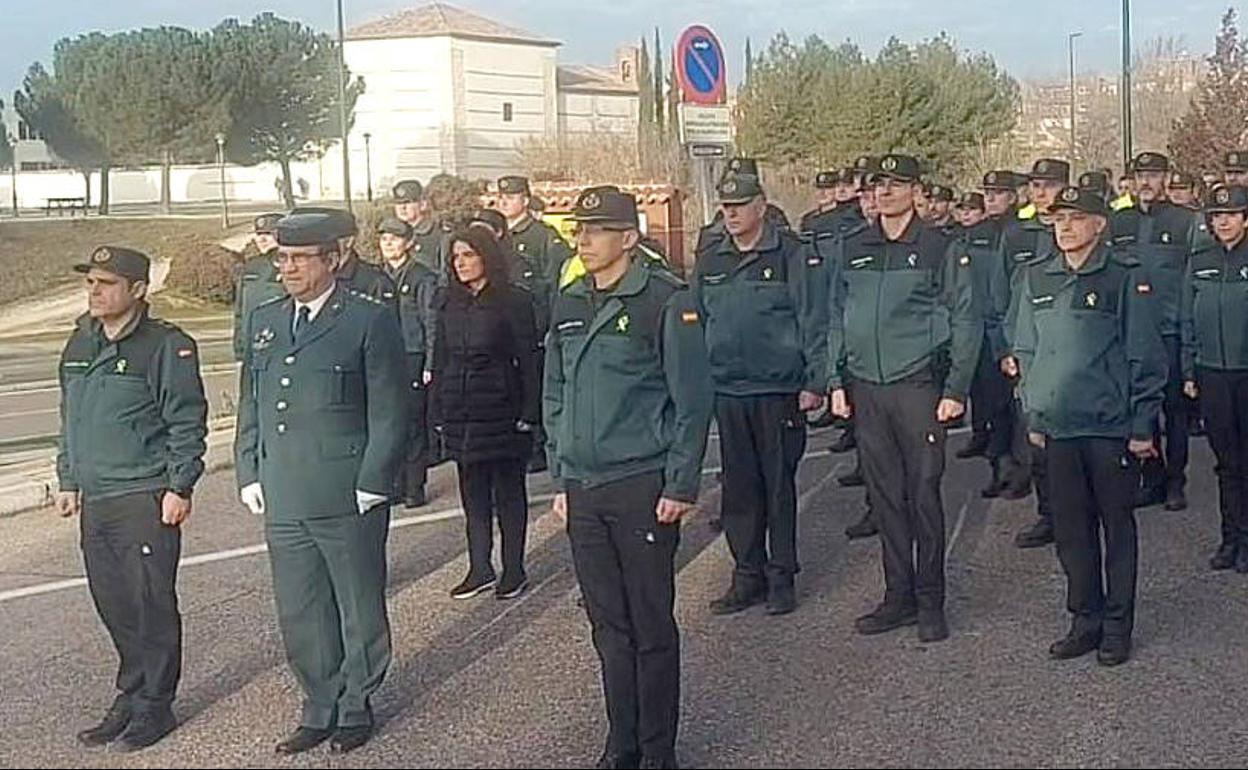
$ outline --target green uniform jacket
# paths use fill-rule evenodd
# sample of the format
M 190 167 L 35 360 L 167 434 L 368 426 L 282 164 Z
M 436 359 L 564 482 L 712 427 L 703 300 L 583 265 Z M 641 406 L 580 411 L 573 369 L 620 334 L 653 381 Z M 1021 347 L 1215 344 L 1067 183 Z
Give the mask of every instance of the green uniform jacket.
M 394 284 L 378 266 L 364 261 L 357 255 L 353 255 L 349 265 L 344 269 L 338 271 L 336 277 L 338 282 L 353 292 L 377 299 L 385 301 L 393 308 L 394 304 L 393 300 L 395 289 Z
M 1205 226 L 1202 216 L 1192 211 L 1165 201 L 1151 205 L 1146 213 L 1141 204 L 1119 212 L 1111 232 L 1116 229 L 1114 242 L 1117 247 L 1129 251 L 1147 271 L 1154 291 L 1154 310 L 1162 336 L 1176 336 L 1180 333 L 1179 320 L 1183 278 L 1187 270 L 1188 258 L 1205 233 Z M 1127 223 L 1135 223 L 1134 238 L 1122 230 Z
M 714 398 L 702 327 L 690 290 L 669 273 L 648 268 L 642 258 L 634 258 L 629 270 L 612 291 L 594 292 L 591 276 L 575 282 L 556 297 L 546 351 L 543 409 L 550 473 L 560 487 L 569 479 L 592 487 L 655 470 L 664 471 L 664 497 L 687 502 L 696 501 Z
M 993 271 L 997 278 L 991 289 L 993 312 L 997 316 L 1000 332 L 996 341 L 1003 344 L 993 352 L 998 360 L 1006 354 L 1012 345 L 1015 321 L 1017 315 L 1022 269 L 1028 265 L 1043 263 L 1057 253 L 1053 229 L 1036 216 L 1020 220 L 1014 211 L 1010 211 L 1003 217 L 994 219 L 1000 229 L 1000 258 L 1003 263 L 1001 271 Z
M 207 406 L 199 370 L 199 359 L 195 342 L 175 325 L 149 317 L 147 304 L 115 341 L 106 340 L 99 322 L 86 315 L 81 316 L 60 358 L 59 376 L 61 391 L 61 424 L 57 468 L 61 491 L 81 491 L 85 499 L 98 499 L 151 490 L 190 491 L 204 471 Z
M 389 303 L 397 303 L 400 325 L 402 331 L 405 352 L 410 356 L 419 355 L 424 363 L 424 368 L 429 369 L 428 357 L 435 348 L 436 322 L 435 301 L 439 286 L 439 276 L 425 264 L 411 256 L 395 271 L 388 264 L 383 266 L 384 273 L 394 286 L 394 290 L 383 293 L 382 299 Z
M 515 251 L 539 272 L 542 286 L 540 292 L 530 288 L 530 292 L 536 295 L 540 293 L 550 297 L 554 287 L 558 285 L 560 272 L 564 262 L 573 256 L 573 252 L 555 229 L 548 224 L 527 215 L 524 220 L 512 228 L 511 237 Z
M 446 233 L 431 219 L 426 219 L 417 227 L 413 227 L 413 243 L 410 252 L 417 260 L 433 271 L 441 283 L 447 267 L 446 254 L 448 244 Z
M 1229 251 L 1219 243 L 1209 243 L 1198 249 L 1190 259 L 1182 292 L 1181 315 L 1182 341 L 1182 373 L 1185 380 L 1194 380 L 1196 367 L 1224 370 L 1248 370 L 1248 240 L 1243 240 Z
M 817 235 L 826 234 L 843 235 L 860 225 L 865 221 L 856 202 L 839 203 L 835 208 L 821 211 L 817 209 L 811 211 L 804 215 L 800 221 L 799 229 L 802 234 L 812 233 Z
M 1125 259 L 1102 244 L 1078 272 L 1072 272 L 1062 256 L 1029 266 L 1023 274 L 1014 352 L 1020 363 L 1023 404 L 1031 429 L 1056 439 L 1095 437 L 1150 439 L 1163 398 L 1167 374 L 1165 351 L 1150 304 L 1155 302 L 1153 288 L 1137 262 Z
M 355 490 L 389 496 L 407 436 L 407 377 L 402 336 L 395 313 L 381 301 L 352 292 L 339 284 L 298 344 L 293 339 L 294 300 L 289 298 L 259 307 L 252 317 L 253 336 L 240 380 L 240 403 L 235 444 L 237 484 L 240 488 L 259 481 L 264 493 L 268 515 L 286 518 L 317 518 L 356 513 Z
M 695 300 L 703 322 L 712 377 L 717 392 L 737 396 L 794 393 L 804 390 L 822 394 L 827 389 L 827 362 L 826 279 L 822 256 L 792 233 L 767 223 L 757 247 L 748 252 L 740 252 L 731 236 L 720 240 L 717 247 L 698 254 L 692 280 Z
M 233 351 L 235 360 L 241 362 L 246 353 L 247 343 L 250 337 L 246 325 L 251 313 L 255 308 L 272 300 L 285 296 L 286 290 L 280 279 L 274 260 L 277 252 L 254 257 L 246 261 L 240 269 L 235 289 Z
M 1006 281 L 1004 271 L 1005 263 L 1000 254 L 1000 230 L 998 224 L 990 220 L 985 220 L 974 226 L 962 229 L 957 238 L 951 256 L 956 258 L 969 257 L 974 308 L 982 321 L 984 333 L 984 344 L 989 346 L 995 360 L 999 360 L 1007 351 L 1002 325 L 1003 313 L 997 310 L 992 291 Z
M 844 388 L 848 376 L 878 384 L 895 383 L 929 369 L 943 385 L 943 395 L 965 402 L 983 339 L 983 326 L 974 306 L 970 262 L 966 254 L 955 254 L 947 237 L 919 222 L 916 216 L 897 241 L 888 241 L 876 222 L 838 241 L 829 258 L 829 377 L 831 389 Z

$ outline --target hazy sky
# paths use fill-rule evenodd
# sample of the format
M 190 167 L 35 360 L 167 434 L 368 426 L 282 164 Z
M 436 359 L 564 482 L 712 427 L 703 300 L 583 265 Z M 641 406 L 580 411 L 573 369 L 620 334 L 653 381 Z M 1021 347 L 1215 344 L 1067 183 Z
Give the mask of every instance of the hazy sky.
M 1119 57 L 1120 0 L 1043 0 L 1033 3 L 1003 0 L 721 0 L 458 0 L 459 6 L 564 42 L 559 57 L 564 63 L 608 64 L 617 45 L 660 29 L 666 47 L 687 24 L 704 23 L 716 31 L 729 53 L 729 80 L 739 80 L 744 42 L 748 35 L 758 53 L 778 30 L 786 30 L 796 40 L 814 33 L 834 42 L 849 38 L 872 54 L 891 35 L 910 42 L 946 31 L 965 49 L 988 52 L 1016 77 L 1059 76 L 1065 73 L 1067 34 L 1080 29 L 1084 34 L 1077 47 L 1080 70 L 1112 71 Z M 334 27 L 335 0 L 4 0 L 0 2 L 0 98 L 7 100 L 32 61 L 50 61 L 52 46 L 60 38 L 98 30 L 110 31 L 166 24 L 208 28 L 229 15 L 248 19 L 265 9 L 328 30 Z M 1222 12 L 1230 5 L 1243 12 L 1242 4 L 1218 0 L 1133 0 L 1132 34 L 1137 43 L 1159 35 L 1180 36 L 1190 50 L 1203 54 L 1211 49 Z M 403 8 L 422 4 L 421 0 L 345 0 L 348 26 Z

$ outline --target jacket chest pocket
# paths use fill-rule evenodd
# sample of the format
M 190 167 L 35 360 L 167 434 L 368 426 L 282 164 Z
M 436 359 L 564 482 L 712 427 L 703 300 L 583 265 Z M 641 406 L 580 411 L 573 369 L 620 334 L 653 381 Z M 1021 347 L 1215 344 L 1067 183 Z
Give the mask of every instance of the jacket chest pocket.
M 341 362 L 324 366 L 320 371 L 320 377 L 325 391 L 325 402 L 331 406 L 353 405 L 363 403 L 364 399 L 364 389 L 363 374 L 358 362 Z
M 117 415 L 128 415 L 144 411 L 154 406 L 153 396 L 146 380 L 139 377 L 114 375 L 103 377 L 101 385 L 101 401 L 100 408 L 107 413 Z
M 795 307 L 788 290 L 787 284 L 776 281 L 751 281 L 746 283 L 747 295 L 752 305 L 762 314 L 773 315 L 791 313 Z

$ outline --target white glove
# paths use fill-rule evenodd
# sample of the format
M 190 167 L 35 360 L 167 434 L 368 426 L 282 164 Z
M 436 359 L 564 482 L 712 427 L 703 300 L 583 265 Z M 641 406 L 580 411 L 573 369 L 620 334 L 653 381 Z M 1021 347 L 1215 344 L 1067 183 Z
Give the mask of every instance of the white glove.
M 360 490 L 356 490 L 357 507 L 360 515 L 363 515 L 374 508 L 383 503 L 388 499 L 386 495 L 380 495 Z
M 243 487 L 240 491 L 240 498 L 244 505 L 255 515 L 264 515 L 265 511 L 265 501 L 261 485 L 258 481 Z

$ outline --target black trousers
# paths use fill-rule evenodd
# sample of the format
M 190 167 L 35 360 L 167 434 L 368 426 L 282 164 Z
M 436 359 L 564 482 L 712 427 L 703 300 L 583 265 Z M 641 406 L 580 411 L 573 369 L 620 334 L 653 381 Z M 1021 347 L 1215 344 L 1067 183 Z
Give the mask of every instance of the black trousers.
M 651 472 L 589 489 L 573 481 L 568 484 L 568 529 L 574 565 L 592 628 L 593 643 L 600 659 L 610 732 L 609 745 L 614 751 L 666 758 L 674 752 L 679 712 L 680 680 L 679 635 L 673 614 L 675 557 L 679 541 L 679 524 L 658 524 L 655 511 L 663 485 L 662 472 Z
M 1053 503 L 1051 499 L 1047 455 L 1047 447 L 1038 447 L 1031 443 L 1029 437 L 1029 427 L 1022 410 L 1021 402 L 1017 399 L 1013 399 L 1012 406 L 1011 454 L 1022 463 L 1029 467 L 1037 499 L 1037 516 L 1051 524 L 1053 520 Z
M 460 493 L 465 513 L 471 573 L 474 577 L 487 578 L 495 576 L 492 562 L 493 542 L 493 518 L 497 516 L 502 537 L 503 573 L 509 579 L 520 579 L 525 575 L 524 558 L 528 511 L 526 484 L 526 458 L 505 458 L 475 463 L 457 463 Z
M 176 590 L 177 569 L 181 550 L 181 530 L 161 523 L 162 490 L 85 501 L 80 521 L 81 542 L 89 589 L 99 615 L 109 633 L 120 659 L 116 685 L 135 713 L 167 711 L 174 698 L 181 671 L 181 621 Z
M 1168 375 L 1163 404 L 1164 429 L 1160 422 L 1154 429 L 1154 438 L 1165 459 L 1153 458 L 1146 461 L 1143 466 L 1143 485 L 1150 490 L 1171 485 L 1182 487 L 1186 481 L 1186 470 L 1189 454 L 1191 410 L 1189 401 L 1182 391 L 1183 382 L 1180 360 L 1180 338 L 1174 335 L 1162 337 L 1166 348 L 1168 364 Z
M 1216 458 L 1215 471 L 1218 479 L 1223 543 L 1248 547 L 1248 370 L 1215 370 L 1202 368 L 1196 372 L 1207 436 Z
M 799 568 L 796 543 L 797 498 L 796 471 L 806 445 L 805 421 L 798 408 L 796 394 L 739 397 L 717 395 L 715 409 L 720 438 L 723 475 L 721 518 L 724 533 L 736 563 L 734 584 L 754 590 L 768 582 L 775 584 L 791 583 Z
M 943 608 L 945 594 L 944 553 L 945 544 L 944 515 L 941 497 L 941 482 L 945 461 L 946 429 L 935 419 L 941 389 L 930 377 L 922 376 L 884 386 L 856 380 L 853 393 L 860 451 L 869 497 L 881 534 L 885 588 L 884 602 L 889 605 L 933 609 Z
M 1047 455 L 1054 507 L 1054 522 L 1057 553 L 1068 579 L 1068 609 L 1072 613 L 1074 629 L 1081 632 L 1102 630 L 1107 637 L 1129 638 L 1132 634 L 1137 566 L 1137 535 L 1134 511 L 1135 492 L 1139 482 L 1139 463 L 1127 450 L 1126 439 L 1099 438 L 1049 439 Z
M 401 500 L 418 497 L 426 485 L 430 450 L 432 443 L 430 439 L 431 428 L 428 418 L 428 388 L 423 384 L 424 355 L 408 354 L 408 373 L 410 385 L 407 441 L 396 481 L 396 496 Z
M 1012 421 L 1012 385 L 1001 372 L 986 339 L 981 348 L 976 370 L 971 385 L 970 400 L 972 430 L 974 435 L 988 435 L 986 456 L 991 460 L 1010 456 Z

